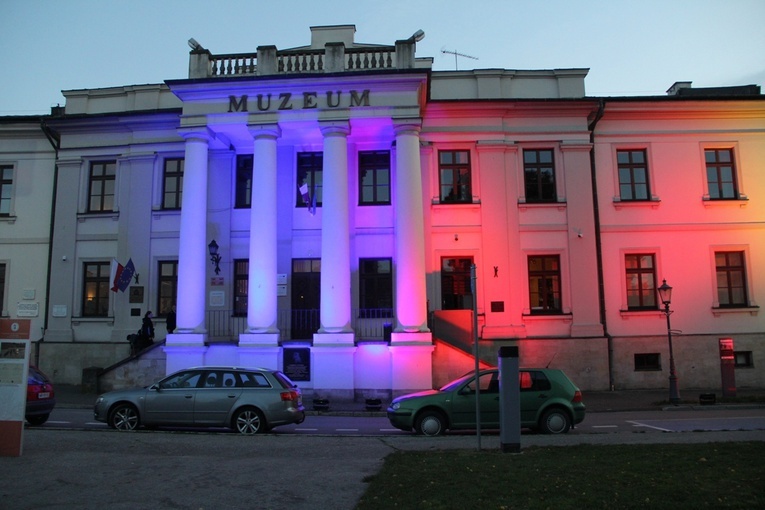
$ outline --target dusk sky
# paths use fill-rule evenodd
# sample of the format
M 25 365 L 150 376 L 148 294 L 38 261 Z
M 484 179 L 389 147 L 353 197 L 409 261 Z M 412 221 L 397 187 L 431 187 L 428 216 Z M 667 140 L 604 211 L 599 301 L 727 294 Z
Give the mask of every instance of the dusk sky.
M 274 45 L 281 49 L 310 44 L 310 26 L 348 24 L 356 25 L 356 42 L 390 45 L 422 28 L 426 38 L 417 44 L 417 57 L 434 57 L 434 70 L 455 70 L 454 51 L 478 58 L 457 58 L 459 70 L 492 68 L 521 69 L 590 68 L 585 84 L 588 96 L 663 95 L 675 81 L 692 81 L 694 87 L 765 84 L 765 0 L 437 0 L 324 0 L 265 1 L 257 0 L 0 0 L 0 48 L 5 56 L 0 69 L 0 115 L 28 115 L 49 113 L 51 105 L 64 104 L 63 90 L 155 83 L 188 77 L 188 39 L 193 37 L 214 54 L 254 52 L 259 45 Z

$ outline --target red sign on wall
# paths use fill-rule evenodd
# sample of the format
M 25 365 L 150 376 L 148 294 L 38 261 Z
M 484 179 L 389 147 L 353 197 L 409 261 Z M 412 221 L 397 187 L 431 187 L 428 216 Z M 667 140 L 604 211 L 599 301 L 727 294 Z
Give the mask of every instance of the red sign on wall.
M 30 339 L 30 325 L 31 321 L 28 319 L 0 319 L 0 339 L 23 339 L 25 340 Z

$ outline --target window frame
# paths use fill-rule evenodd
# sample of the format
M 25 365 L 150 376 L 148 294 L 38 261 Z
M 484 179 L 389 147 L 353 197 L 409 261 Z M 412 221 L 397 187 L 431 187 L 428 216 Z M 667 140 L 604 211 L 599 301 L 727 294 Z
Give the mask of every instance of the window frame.
M 662 371 L 661 362 L 661 354 L 657 352 L 658 353 L 634 353 L 634 367 L 633 371 L 637 372 L 656 371 Z
M 86 211 L 91 214 L 106 213 L 115 211 L 117 193 L 116 186 L 117 160 L 98 160 L 90 162 L 88 173 L 87 196 L 87 204 Z M 95 175 L 94 170 L 101 167 L 102 171 L 101 175 Z M 96 183 L 100 183 L 100 191 L 96 192 L 94 190 Z M 93 208 L 95 198 L 100 204 L 99 208 Z M 111 183 L 111 193 L 107 193 L 107 189 L 108 183 Z M 107 197 L 111 197 L 111 207 L 108 208 Z M 114 169 L 112 173 L 107 172 L 110 167 Z
M 651 181 L 647 149 L 643 148 L 639 149 L 635 148 L 616 148 L 616 161 L 618 196 L 620 202 L 644 202 L 652 200 L 651 187 Z M 645 198 L 637 198 L 635 190 L 637 185 L 635 177 L 635 170 L 641 168 L 644 170 L 644 176 L 645 182 L 641 185 L 645 187 Z M 633 198 L 625 198 L 623 191 L 624 186 L 628 185 Z M 639 163 L 633 160 L 633 154 L 637 153 L 642 154 L 643 162 Z M 622 170 L 629 171 L 629 178 L 628 182 L 622 182 Z M 620 162 L 620 154 L 627 154 L 629 161 L 625 163 Z
M 440 204 L 473 204 L 473 188 L 472 184 L 473 176 L 473 167 L 471 153 L 470 149 L 445 149 L 437 151 L 438 179 L 438 195 Z M 446 163 L 442 162 L 442 157 L 451 153 L 451 162 Z M 464 154 L 466 157 L 466 162 L 454 162 L 460 160 L 454 156 Z M 445 183 L 444 174 L 450 175 L 451 183 Z M 448 189 L 450 193 L 444 193 Z M 455 198 L 449 198 L 450 195 Z
M 702 148 L 702 158 L 704 170 L 704 179 L 706 191 L 705 199 L 711 201 L 730 201 L 741 200 L 743 197 L 740 187 L 740 180 L 738 174 L 738 166 L 736 161 L 737 153 L 736 147 L 732 146 L 707 146 Z M 725 196 L 724 189 L 724 182 L 729 182 L 721 180 L 721 168 L 730 167 L 731 175 L 730 184 L 732 188 L 732 196 Z M 719 154 L 722 152 L 728 152 L 730 155 L 730 162 L 719 161 Z M 714 169 L 717 180 L 713 183 L 710 179 L 710 169 Z M 711 162 L 707 160 L 708 153 L 715 153 L 715 161 Z M 716 193 L 720 196 L 714 196 L 713 189 L 716 189 Z
M 657 295 L 657 278 L 656 253 L 643 252 L 639 253 L 624 253 L 624 267 L 627 311 L 653 311 L 659 309 L 659 305 Z M 636 290 L 639 301 L 640 305 L 634 306 L 630 305 L 630 291 Z M 652 285 L 651 289 L 644 288 L 642 275 L 651 274 Z M 652 264 L 650 268 L 642 267 L 641 260 L 649 256 Z M 636 289 L 630 285 L 631 275 L 636 275 L 638 284 Z M 629 257 L 634 257 L 638 264 L 632 268 L 628 262 Z M 649 297 L 654 302 L 650 304 L 644 303 L 644 298 Z
M 164 159 L 163 164 L 163 180 L 162 201 L 161 208 L 164 210 L 180 210 L 182 206 L 183 182 L 185 163 L 185 157 L 169 157 Z M 168 183 L 174 183 L 175 189 L 168 191 Z M 168 170 L 169 164 L 178 164 L 174 170 Z M 168 198 L 172 198 L 173 205 L 168 205 Z
M 534 254 L 527 256 L 528 298 L 530 315 L 559 315 L 564 313 L 563 304 L 563 285 L 561 259 L 560 254 Z M 547 284 L 542 287 L 545 292 L 537 293 L 533 292 L 533 288 L 532 281 L 536 281 L 553 282 L 553 287 L 552 293 L 553 299 L 553 306 L 546 304 L 549 293 Z M 542 263 L 542 269 L 531 270 L 532 259 L 541 259 Z M 543 262 L 547 260 L 554 260 L 557 264 L 557 269 L 545 269 L 546 264 Z M 535 300 L 532 298 L 536 295 L 540 296 L 537 302 L 542 301 L 542 306 L 535 305 Z M 557 293 L 557 307 L 555 305 L 555 297 Z M 555 282 L 557 282 L 557 292 L 555 290 Z
M 14 202 L 15 188 L 14 184 L 16 176 L 16 167 L 12 164 L 0 164 L 0 217 L 5 218 L 9 218 L 14 216 Z M 3 212 L 3 204 L 7 204 L 7 212 Z M 10 177 L 6 177 L 6 172 L 9 172 Z
M 0 262 L 0 316 L 5 316 L 7 315 L 6 311 L 7 309 L 5 305 L 5 299 L 7 295 L 6 282 L 10 281 L 7 276 L 8 272 L 9 263 L 4 260 Z
M 440 258 L 441 310 L 472 310 L 474 297 L 472 290 L 470 267 L 474 262 L 474 256 L 443 256 Z M 456 263 L 449 266 L 457 269 L 450 271 L 445 271 L 444 268 L 447 267 L 447 261 L 453 261 Z M 450 288 L 453 292 L 447 294 L 446 291 Z M 463 289 L 462 293 L 456 292 Z
M 178 263 L 178 260 L 165 260 L 158 261 L 157 304 L 158 317 L 166 317 L 168 313 L 173 307 L 177 306 Z M 165 267 L 171 267 L 171 274 L 167 275 L 164 271 Z M 170 291 L 169 297 L 165 291 L 166 289 Z M 167 302 L 163 305 L 167 299 Z
M 235 199 L 234 209 L 250 209 L 252 206 L 252 190 L 253 180 L 254 158 L 254 154 L 236 154 L 235 184 L 235 191 L 234 193 Z
M 392 317 L 394 304 L 393 283 L 393 259 L 388 257 L 359 258 L 359 317 L 364 318 Z M 378 270 L 382 262 L 387 263 L 388 272 L 372 271 L 365 271 L 369 267 L 374 267 Z
M 368 151 L 359 151 L 358 156 L 358 206 L 390 205 L 392 192 L 391 171 L 391 159 L 389 150 L 372 150 Z M 372 185 L 365 185 L 364 178 L 368 172 L 372 172 Z M 380 191 L 387 187 L 387 198 L 379 198 Z M 369 189 L 371 190 L 372 198 L 366 201 L 364 192 Z M 381 175 L 385 175 L 387 179 L 386 183 L 380 184 L 378 177 Z M 383 159 L 387 160 L 381 163 Z
M 100 318 L 109 316 L 109 305 L 111 281 L 111 261 L 106 261 L 95 260 L 93 261 L 83 261 L 82 266 L 82 284 L 81 317 L 89 317 Z M 88 304 L 88 291 L 91 284 L 94 289 L 93 299 L 96 303 L 96 307 L 95 311 L 90 311 Z M 89 276 L 89 266 L 93 266 L 97 268 L 95 276 Z
M 750 296 L 747 266 L 748 260 L 747 251 L 743 249 L 726 249 L 714 248 L 712 255 L 713 256 L 715 291 L 715 308 L 726 309 L 747 308 L 750 306 L 749 297 Z M 735 287 L 733 284 L 731 275 L 736 272 L 740 273 L 742 299 L 738 301 L 733 301 L 733 294 Z M 740 265 L 729 265 L 728 260 L 730 254 L 740 254 L 741 260 Z M 725 287 L 720 287 L 720 275 L 721 269 L 726 275 L 726 283 Z M 721 289 L 727 289 L 727 294 L 728 302 L 724 303 L 720 300 L 721 294 Z M 717 261 L 718 255 L 724 255 L 726 260 L 726 265 L 720 266 Z
M 233 315 L 237 317 L 246 317 L 248 313 L 249 279 L 249 258 L 235 258 L 233 261 L 234 274 L 233 279 Z
M 521 154 L 521 159 L 523 170 L 523 186 L 525 203 L 530 204 L 544 204 L 557 203 L 558 199 L 556 163 L 556 149 L 552 147 L 530 147 L 522 149 Z M 548 184 L 553 196 L 549 197 L 544 196 L 543 182 L 539 177 L 542 171 L 549 167 L 552 171 L 552 182 Z M 531 170 L 537 175 L 536 190 L 534 194 L 529 193 L 531 184 L 528 177 Z M 540 155 L 544 152 L 549 152 L 551 157 L 549 164 L 545 162 L 540 162 Z M 536 161 L 532 162 L 527 162 L 526 155 L 532 153 L 536 154 Z
M 316 193 L 316 208 L 321 207 L 323 196 L 323 151 L 302 151 L 297 153 L 296 158 L 296 208 L 308 208 L 310 204 L 306 204 L 300 191 L 300 187 L 304 184 L 308 185 L 309 198 L 311 201 Z

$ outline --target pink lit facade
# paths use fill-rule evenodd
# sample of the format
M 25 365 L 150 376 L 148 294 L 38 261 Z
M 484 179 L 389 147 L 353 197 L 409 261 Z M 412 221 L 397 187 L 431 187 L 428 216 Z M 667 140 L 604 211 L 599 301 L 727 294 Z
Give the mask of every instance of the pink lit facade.
M 759 311 L 765 280 L 757 262 L 765 258 L 765 102 L 758 92 L 732 97 L 730 90 L 708 92 L 683 85 L 666 97 L 592 99 L 583 92 L 587 69 L 432 71 L 430 58 L 415 58 L 415 37 L 387 46 L 357 44 L 354 26 L 313 27 L 311 45 L 284 51 L 265 45 L 252 54 L 217 56 L 197 45 L 190 54 L 189 78 L 156 85 L 68 91 L 65 114 L 45 117 L 56 149 L 43 155 L 55 161 L 54 227 L 50 242 L 51 283 L 36 323 L 45 335 L 37 344 L 41 366 L 63 383 L 79 383 L 83 368 L 102 367 L 105 388 L 149 382 L 155 377 L 187 366 L 221 364 L 275 367 L 286 371 L 309 395 L 334 399 L 383 398 L 440 384 L 472 368 L 472 307 L 476 303 L 481 362 L 496 365 L 499 347 L 518 344 L 522 365 L 562 367 L 583 389 L 666 388 L 668 371 L 666 322 L 655 290 L 665 278 L 674 288 L 671 306 L 680 389 L 720 387 L 719 340 L 733 338 L 738 385 L 765 388 L 765 378 L 755 367 L 765 355 L 765 316 Z M 159 346 L 131 360 L 125 336 L 136 331 L 146 310 L 154 310 Z M 108 274 L 113 258 L 123 264 L 130 258 L 140 276 L 125 292 L 111 292 Z M 8 148 L 2 150 L 0 164 L 12 160 L 14 180 L 23 166 Z M 178 329 L 167 334 L 166 316 L 175 305 Z M 208 246 L 215 239 L 221 260 L 212 264 Z M 469 274 L 476 266 L 475 295 Z

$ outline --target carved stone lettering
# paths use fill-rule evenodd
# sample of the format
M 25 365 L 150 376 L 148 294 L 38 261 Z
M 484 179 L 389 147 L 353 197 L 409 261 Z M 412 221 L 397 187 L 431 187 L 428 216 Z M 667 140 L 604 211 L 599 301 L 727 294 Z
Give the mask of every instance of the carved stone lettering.
M 228 112 L 241 111 L 248 112 L 247 100 L 248 96 L 243 94 L 238 101 L 235 96 L 231 95 L 229 98 L 229 107 Z
M 282 93 L 278 96 L 281 100 L 281 102 L 278 109 L 281 110 L 291 110 L 293 107 L 290 101 L 292 93 Z
M 264 106 L 263 101 L 263 95 L 258 93 L 257 98 L 257 107 L 259 111 L 266 111 L 270 109 L 271 105 L 271 95 L 270 93 L 266 95 L 267 99 L 267 102 Z
M 303 109 L 318 108 L 317 99 L 317 92 L 303 92 Z
M 354 90 L 349 91 L 351 94 L 350 107 L 357 106 L 369 106 L 369 93 L 371 92 L 367 89 L 363 91 L 360 98 L 358 94 L 358 91 Z
M 333 92 L 328 90 L 326 94 L 327 98 L 327 106 L 331 108 L 335 108 L 339 106 L 340 104 L 341 94 L 341 90 L 340 92 L 339 90 L 334 93 L 337 95 L 336 101 L 333 102 L 332 98 Z

